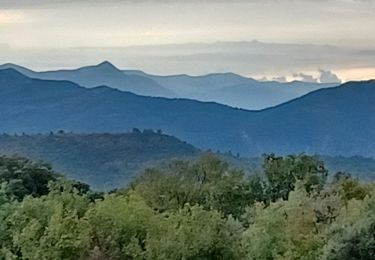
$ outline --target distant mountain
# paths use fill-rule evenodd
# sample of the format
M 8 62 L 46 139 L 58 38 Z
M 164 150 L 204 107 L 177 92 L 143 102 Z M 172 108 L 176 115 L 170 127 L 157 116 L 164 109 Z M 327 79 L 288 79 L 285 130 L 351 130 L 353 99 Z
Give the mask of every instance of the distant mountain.
M 193 99 L 201 101 L 215 102 L 228 105 L 233 107 L 237 107 L 252 110 L 258 110 L 278 105 L 313 91 L 323 88 L 333 87 L 339 85 L 336 83 L 327 83 L 325 84 L 296 81 L 283 83 L 274 81 L 258 81 L 254 79 L 245 77 L 232 73 L 224 73 L 210 74 L 202 76 L 176 75 L 170 76 L 159 76 L 147 74 L 141 71 L 131 70 L 124 70 L 125 75 L 139 75 L 144 77 L 148 77 L 167 89 L 176 93 L 178 97 Z
M 148 74 L 142 71 L 130 70 L 124 70 L 124 75 L 139 75 L 150 78 L 157 82 L 161 85 L 170 90 L 172 90 L 180 95 L 185 96 L 219 90 L 223 88 L 230 87 L 237 85 L 252 83 L 256 83 L 257 81 L 253 79 L 244 77 L 233 73 L 219 73 L 211 74 L 200 76 L 178 75 L 166 76 L 160 76 Z
M 281 105 L 260 111 L 252 111 L 237 109 L 214 103 L 205 103 L 192 100 L 143 97 L 105 87 L 86 89 L 71 82 L 31 79 L 11 69 L 0 70 L 0 132 L 35 133 L 62 130 L 78 132 L 123 132 L 136 127 L 143 129 L 161 129 L 165 132 L 200 148 L 236 152 L 246 155 L 259 155 L 266 152 L 285 154 L 300 152 L 350 156 L 357 155 L 375 157 L 375 116 L 375 81 L 345 83 L 341 86 L 319 90 Z
M 232 73 L 219 73 L 200 76 L 179 75 L 167 76 L 158 76 L 148 74 L 142 71 L 132 70 L 121 71 L 112 64 L 106 61 L 95 66 L 84 67 L 73 70 L 64 70 L 40 72 L 36 72 L 14 64 L 8 64 L 0 65 L 0 69 L 12 68 L 31 78 L 55 80 L 68 80 L 82 86 L 91 88 L 103 85 L 141 95 L 174 98 L 185 98 L 210 102 L 215 102 L 235 107 L 253 110 L 263 109 L 277 105 L 319 89 L 336 86 L 336 83 L 329 84 L 309 83 L 296 81 L 292 82 L 282 83 L 274 81 L 263 82 L 259 81 Z
M 42 160 L 53 165 L 54 169 L 70 177 L 87 183 L 95 189 L 104 190 L 109 190 L 118 187 L 122 187 L 131 180 L 134 175 L 146 167 L 154 166 L 175 158 L 181 159 L 198 154 L 199 150 L 192 146 L 173 137 L 149 131 L 142 132 L 136 132 L 124 134 L 86 134 L 60 133 L 12 136 L 8 135 L 0 135 L 0 154 L 5 154 L 10 155 L 17 154 L 21 156 L 25 156 L 34 160 Z
M 84 67 L 72 70 L 60 70 L 54 71 L 36 72 L 15 64 L 9 64 L 0 65 L 0 69 L 12 68 L 31 78 L 51 80 L 67 80 L 82 86 L 91 88 L 104 85 L 121 90 L 130 92 L 141 95 L 171 97 L 176 95 L 171 91 L 166 89 L 150 78 L 137 75 L 126 75 L 112 64 L 106 61 L 97 65 Z

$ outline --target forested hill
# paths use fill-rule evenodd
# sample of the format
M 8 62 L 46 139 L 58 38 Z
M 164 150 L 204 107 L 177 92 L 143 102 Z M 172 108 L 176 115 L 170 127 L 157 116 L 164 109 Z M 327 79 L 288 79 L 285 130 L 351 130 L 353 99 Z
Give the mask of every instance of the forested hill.
M 44 134 L 26 134 L 16 135 L 0 134 L 0 155 L 18 155 L 49 163 L 59 172 L 71 178 L 79 180 L 89 184 L 96 190 L 106 191 L 116 188 L 123 187 L 127 184 L 140 172 L 145 168 L 163 165 L 167 166 L 173 160 L 187 159 L 194 160 L 202 154 L 200 150 L 174 137 L 150 130 L 142 130 L 134 129 L 132 133 L 116 134 L 79 134 L 59 132 Z M 347 172 L 363 180 L 375 180 L 375 160 L 370 158 L 356 157 L 341 157 L 319 156 L 325 163 L 330 173 L 340 172 Z M 238 157 L 231 154 L 215 154 L 221 159 L 251 175 L 263 175 L 262 166 L 263 159 L 261 157 L 253 158 Z
M 56 170 L 70 177 L 90 184 L 94 189 L 107 190 L 117 187 L 125 186 L 134 175 L 144 168 L 154 166 L 166 160 L 177 158 L 184 158 L 198 154 L 199 150 L 188 144 L 170 136 L 148 130 L 141 132 L 135 128 L 132 133 L 120 134 L 88 134 L 56 133 L 29 135 L 11 136 L 6 134 L 0 135 L 0 154 L 5 154 L 9 155 L 16 154 L 28 157 L 35 160 L 42 160 L 53 165 Z

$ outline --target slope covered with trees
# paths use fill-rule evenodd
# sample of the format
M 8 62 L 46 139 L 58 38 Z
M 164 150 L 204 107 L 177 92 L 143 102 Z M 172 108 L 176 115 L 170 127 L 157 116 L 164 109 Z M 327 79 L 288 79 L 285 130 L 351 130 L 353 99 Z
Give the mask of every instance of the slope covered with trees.
M 11 136 L 6 134 L 0 135 L 0 154 L 4 154 L 11 155 L 16 154 L 30 158 L 34 160 L 41 160 L 53 165 L 57 171 L 62 172 L 72 178 L 88 183 L 94 188 L 100 190 L 108 190 L 122 186 L 131 181 L 134 175 L 146 167 L 150 167 L 154 165 L 161 164 L 165 161 L 175 158 L 185 158 L 197 155 L 200 150 L 171 136 L 165 135 L 160 132 L 151 130 L 142 130 L 134 129 L 132 132 L 123 134 L 79 134 L 59 132 L 46 134 L 39 134 L 31 135 L 23 134 L 19 136 Z
M 153 168 L 145 171 L 131 185 L 108 194 L 95 194 L 72 181 L 56 175 L 52 170 L 46 170 L 43 165 L 34 163 L 21 169 L 26 176 L 37 173 L 53 176 L 47 185 L 43 178 L 36 179 L 34 184 L 43 188 L 43 192 L 33 192 L 29 190 L 21 197 L 17 197 L 17 189 L 11 183 L 20 181 L 19 171 L 14 169 L 14 164 L 24 165 L 27 159 L 2 157 L 0 163 L 0 259 L 9 259 L 190 259 L 303 259 L 372 259 L 374 255 L 375 183 L 362 183 L 345 173 L 336 173 L 331 181 L 327 180 L 327 170 L 320 158 L 302 155 L 282 157 L 271 155 L 264 156 L 263 167 L 266 177 L 248 176 L 212 155 L 205 155 L 197 161 L 178 161 L 165 168 Z M 31 180 L 24 177 L 22 186 L 27 186 Z
M 53 165 L 55 170 L 63 173 L 67 176 L 88 183 L 95 190 L 107 191 L 112 189 L 121 187 L 131 182 L 136 174 L 148 167 L 167 165 L 170 160 L 185 159 L 193 160 L 207 152 L 202 151 L 189 144 L 171 136 L 163 134 L 159 131 L 133 129 L 132 132 L 120 134 L 86 134 L 66 133 L 61 131 L 44 134 L 22 134 L 18 135 L 0 134 L 0 154 L 11 156 L 16 155 L 25 156 L 37 161 L 42 161 Z M 371 158 L 357 157 L 342 157 L 318 156 L 325 162 L 326 168 L 332 172 L 348 172 L 362 180 L 375 180 L 375 160 Z M 265 175 L 262 166 L 262 157 L 255 157 L 249 158 L 231 154 L 216 152 L 216 156 L 251 175 L 252 174 Z

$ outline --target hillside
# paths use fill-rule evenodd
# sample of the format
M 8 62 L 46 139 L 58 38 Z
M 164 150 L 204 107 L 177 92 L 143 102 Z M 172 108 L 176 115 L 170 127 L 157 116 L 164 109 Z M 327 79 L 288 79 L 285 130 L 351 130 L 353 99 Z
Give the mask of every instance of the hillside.
M 375 119 L 372 115 L 375 111 L 375 81 L 348 83 L 338 87 L 319 90 L 289 102 L 272 108 L 259 111 L 250 111 L 237 109 L 214 103 L 205 103 L 192 100 L 143 97 L 105 87 L 87 89 L 66 81 L 51 81 L 31 79 L 13 70 L 9 69 L 0 71 L 0 95 L 2 99 L 0 106 L 0 131 L 10 133 L 33 133 L 63 130 L 88 133 L 95 132 L 126 132 L 135 127 L 142 129 L 161 129 L 166 133 L 188 142 L 201 149 L 211 149 L 256 156 L 265 153 L 287 154 L 300 152 L 349 156 L 359 155 L 371 157 L 375 157 Z
M 198 149 L 173 137 L 148 130 L 141 132 L 136 129 L 132 132 L 121 134 L 80 134 L 59 132 L 55 133 L 29 135 L 25 134 L 19 135 L 10 135 L 4 134 L 0 135 L 0 155 L 17 155 L 49 163 L 59 172 L 69 177 L 87 183 L 96 190 L 107 191 L 112 189 L 126 186 L 133 178 L 145 168 L 166 165 L 174 159 L 185 159 L 194 160 L 202 154 Z M 359 157 L 343 157 L 319 156 L 324 162 L 331 175 L 339 171 L 348 173 L 363 180 L 375 180 L 375 159 Z M 216 154 L 217 157 L 239 169 L 243 169 L 248 174 L 257 174 L 263 176 L 262 166 L 263 162 L 262 157 L 252 158 L 239 157 L 229 154 Z
M 296 99 L 271 109 L 267 109 L 259 113 L 261 117 L 260 121 L 263 122 L 256 131 L 252 131 L 252 138 L 267 146 L 268 151 L 276 150 L 281 153 L 286 153 L 292 150 L 331 155 L 355 155 L 374 156 L 375 136 L 373 130 L 375 126 L 375 119 L 372 115 L 375 111 L 375 81 L 368 81 L 364 82 L 350 82 L 334 88 L 324 89 L 313 92 L 301 98 Z M 284 140 L 284 143 L 280 146 L 280 140 Z M 267 139 L 261 138 L 267 135 Z M 279 139 L 279 143 L 274 141 Z
M 87 134 L 57 133 L 30 135 L 12 136 L 4 134 L 0 136 L 0 154 L 5 154 L 10 155 L 17 154 L 21 156 L 25 156 L 34 160 L 40 160 L 52 164 L 56 170 L 70 177 L 90 184 L 94 189 L 105 190 L 109 190 L 118 187 L 125 186 L 133 176 L 144 168 L 154 166 L 163 162 L 175 158 L 184 158 L 198 154 L 199 150 L 173 137 L 149 131 L 141 132 L 136 131 L 131 133 L 121 134 Z

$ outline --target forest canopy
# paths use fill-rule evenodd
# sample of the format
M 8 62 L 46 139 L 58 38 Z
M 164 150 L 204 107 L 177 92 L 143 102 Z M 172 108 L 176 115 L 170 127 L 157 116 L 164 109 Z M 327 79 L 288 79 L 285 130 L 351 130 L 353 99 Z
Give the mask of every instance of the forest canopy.
M 88 185 L 68 179 L 54 171 L 50 166 L 18 157 L 0 156 L 0 259 L 178 259 L 373 259 L 375 254 L 375 183 L 363 183 L 346 172 L 329 173 L 322 160 L 317 157 L 305 155 L 293 155 L 282 157 L 271 154 L 263 156 L 263 175 L 248 175 L 211 154 L 205 154 L 197 160 L 187 161 L 175 161 L 164 167 L 147 169 L 126 187 L 103 194 L 91 191 Z

